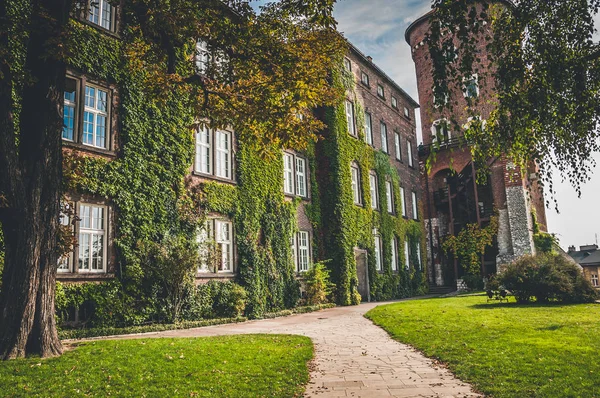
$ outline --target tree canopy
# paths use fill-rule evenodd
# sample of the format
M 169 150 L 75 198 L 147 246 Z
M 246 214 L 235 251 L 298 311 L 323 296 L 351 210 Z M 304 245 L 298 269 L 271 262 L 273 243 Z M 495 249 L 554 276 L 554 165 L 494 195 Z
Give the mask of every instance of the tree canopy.
M 477 162 L 484 165 L 486 159 L 505 154 L 521 167 L 535 162 L 539 169 L 540 182 L 552 193 L 552 172 L 556 171 L 571 183 L 580 195 L 582 184 L 589 180 L 591 170 L 595 164 L 592 154 L 600 149 L 598 123 L 600 119 L 600 45 L 593 39 L 596 32 L 594 21 L 600 4 L 599 0 L 543 0 L 511 1 L 487 0 L 476 1 L 432 0 L 431 30 L 427 38 L 434 67 L 434 91 L 436 100 L 451 97 L 449 101 L 437 100 L 439 107 L 453 109 L 457 104 L 448 85 L 462 85 L 463 79 L 475 73 L 492 87 L 490 95 L 483 96 L 494 108 L 485 124 L 473 123 L 466 128 L 465 134 Z M 476 98 L 468 101 L 467 111 L 470 116 L 478 116 L 482 101 Z M 493 67 L 488 69 L 484 67 L 485 58 L 478 49 L 482 44 Z M 458 121 L 453 119 L 454 127 L 460 128 Z

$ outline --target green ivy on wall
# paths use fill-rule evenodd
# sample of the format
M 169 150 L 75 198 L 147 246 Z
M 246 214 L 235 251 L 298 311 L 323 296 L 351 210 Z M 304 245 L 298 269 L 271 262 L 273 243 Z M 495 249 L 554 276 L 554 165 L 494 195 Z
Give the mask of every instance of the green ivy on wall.
M 326 123 L 329 127 L 327 136 L 318 146 L 321 166 L 322 206 L 323 228 L 325 232 L 324 240 L 331 260 L 328 265 L 337 288 L 337 302 L 343 305 L 356 304 L 360 301 L 354 247 L 367 249 L 369 254 L 368 267 L 371 297 L 378 301 L 417 294 L 425 291 L 426 279 L 423 274 L 424 264 L 415 268 L 413 264 L 418 264 L 417 244 L 424 240 L 422 224 L 401 217 L 400 179 L 387 154 L 375 150 L 364 142 L 364 114 L 359 102 L 354 100 L 358 131 L 358 139 L 350 135 L 347 128 L 344 103 L 325 111 Z M 403 242 L 408 239 L 412 255 L 409 269 L 399 266 L 399 272 L 392 271 L 391 241 L 394 236 L 398 239 L 398 257 L 400 264 L 405 264 Z M 363 206 L 355 206 L 351 186 L 351 165 L 354 161 L 360 169 Z M 369 174 L 371 170 L 376 172 L 379 183 L 380 210 L 373 210 L 370 205 Z M 356 98 L 353 78 L 343 70 L 333 72 L 333 83 L 342 86 Z M 381 238 L 383 258 L 382 271 L 376 271 L 373 231 L 376 227 Z M 386 212 L 387 205 L 384 183 L 387 179 L 392 182 L 395 199 L 395 210 L 393 215 Z

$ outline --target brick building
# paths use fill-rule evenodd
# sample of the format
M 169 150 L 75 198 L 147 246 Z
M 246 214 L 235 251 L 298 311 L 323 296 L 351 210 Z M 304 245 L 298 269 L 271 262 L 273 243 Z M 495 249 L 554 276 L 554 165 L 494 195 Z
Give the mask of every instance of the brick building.
M 359 229 L 368 232 L 368 238 L 356 238 L 351 244 L 358 254 L 364 278 L 358 281 L 355 262 L 353 272 L 339 272 L 354 290 L 360 283 L 363 299 L 398 297 L 401 293 L 396 287 L 374 296 L 369 293 L 379 278 L 366 276 L 381 274 L 386 283 L 399 284 L 401 270 L 421 269 L 420 260 L 422 247 L 417 233 L 410 243 L 400 224 L 421 225 L 421 193 L 419 179 L 415 119 L 416 102 L 366 56 L 351 44 L 343 67 L 354 76 L 355 94 L 342 105 L 347 112 L 342 126 L 361 152 L 384 159 L 392 174 L 376 174 L 373 160 L 364 164 L 354 163 L 347 164 L 348 179 L 337 180 L 341 185 L 338 196 L 328 196 L 330 187 L 319 183 L 335 178 L 327 167 L 335 160 L 328 153 L 318 150 L 325 144 L 335 149 L 338 145 L 331 132 L 324 132 L 315 154 L 310 151 L 284 150 L 278 160 L 255 165 L 251 175 L 247 166 L 254 161 L 248 157 L 249 148 L 231 128 L 211 128 L 200 120 L 195 130 L 181 133 L 193 135 L 193 161 L 184 179 L 186 190 L 201 192 L 203 203 L 197 210 L 206 214 L 206 223 L 197 236 L 203 255 L 196 274 L 197 284 L 212 280 L 235 280 L 243 283 L 239 273 L 250 270 L 258 259 L 267 264 L 289 261 L 279 257 L 290 254 L 294 277 L 299 278 L 314 262 L 337 256 L 327 243 L 341 244 L 343 237 L 336 235 L 313 214 L 322 213 L 328 218 L 330 208 L 321 207 L 323 203 L 354 207 L 372 221 Z M 124 96 L 129 105 L 123 105 L 118 71 L 106 72 L 105 77 L 94 75 L 95 70 L 104 71 L 101 58 L 96 65 L 87 63 L 69 68 L 64 103 L 63 153 L 86 159 L 99 159 L 103 166 L 122 161 L 121 170 L 126 170 L 126 162 L 135 162 L 130 147 L 145 144 L 143 135 L 135 143 L 130 133 L 131 123 L 121 119 L 125 109 L 138 99 Z M 115 242 L 122 238 L 120 208 L 132 201 L 143 201 L 148 192 L 142 186 L 124 183 L 123 190 L 116 192 L 96 187 L 74 190 L 67 196 L 72 211 L 62 217 L 61 222 L 73 228 L 76 241 L 73 251 L 60 261 L 57 279 L 63 282 L 98 282 L 119 276 L 128 265 L 124 238 L 118 251 Z M 118 32 L 119 7 L 103 0 L 85 18 L 81 18 L 81 29 L 111 45 L 120 39 Z M 287 209 L 286 202 L 296 213 L 294 231 L 284 249 L 264 237 L 264 230 Z M 200 74 L 213 59 L 202 42 L 198 42 L 195 62 Z M 281 182 L 275 192 L 267 191 L 256 197 L 248 197 L 248 190 L 261 185 L 261 177 L 266 184 L 275 179 Z M 149 185 L 164 177 L 162 171 L 147 169 L 142 180 Z M 248 212 L 261 211 L 260 225 L 249 233 Z M 370 233 L 382 227 L 380 217 L 395 225 L 393 232 Z M 138 112 L 144 115 L 146 126 L 153 126 L 153 112 Z M 140 207 L 136 211 L 161 214 L 163 210 Z M 272 278 L 286 278 L 276 272 L 264 270 Z M 135 217 L 128 213 L 128 220 L 135 224 Z M 211 241 L 210 252 L 203 246 Z M 275 240 L 278 231 L 269 231 Z M 245 201 L 242 206 L 234 200 Z M 239 250 L 242 239 L 244 250 Z
M 480 119 L 484 121 L 489 117 L 493 105 L 491 100 L 494 89 L 493 68 L 488 59 L 483 35 L 477 42 L 477 66 L 486 72 L 487 78 L 481 80 L 476 73 L 461 86 L 450 84 L 452 107 L 436 107 L 433 92 L 432 64 L 428 47 L 425 41 L 432 11 L 416 20 L 408 27 L 405 37 L 411 48 L 416 71 L 421 113 L 423 143 L 419 150 L 420 161 L 425 163 L 434 147 L 437 153 L 429 173 L 421 179 L 425 196 L 425 222 L 428 235 L 428 261 L 430 284 L 440 286 L 453 286 L 463 275 L 462 265 L 447 256 L 440 247 L 445 236 L 458 234 L 466 225 L 476 223 L 483 227 L 489 223 L 490 218 L 497 210 L 499 219 L 499 230 L 494 247 L 487 251 L 482 262 L 482 271 L 484 275 L 495 273 L 500 265 L 522 255 L 536 252 L 533 241 L 533 223 L 537 222 L 541 230 L 546 230 L 546 223 L 544 201 L 536 179 L 535 167 L 523 172 L 503 156 L 488 161 L 490 173 L 486 184 L 478 184 L 475 178 L 476 172 L 469 147 L 465 143 L 462 131 L 456 129 L 450 120 L 455 120 L 460 127 L 470 122 L 467 112 L 467 97 L 479 97 L 475 105 Z M 498 0 L 503 4 L 510 3 Z

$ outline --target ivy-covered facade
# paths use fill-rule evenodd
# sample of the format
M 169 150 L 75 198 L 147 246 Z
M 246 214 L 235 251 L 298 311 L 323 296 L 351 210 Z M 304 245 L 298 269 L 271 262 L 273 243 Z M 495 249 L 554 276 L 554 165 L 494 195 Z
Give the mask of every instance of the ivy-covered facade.
M 251 317 L 297 305 L 302 293 L 302 272 L 318 261 L 326 261 L 332 272 L 336 301 L 342 305 L 356 304 L 363 300 L 384 300 L 423 293 L 427 287 L 420 254 L 424 248 L 414 115 L 418 104 L 352 45 L 339 71 L 332 71 L 332 84 L 343 85 L 348 97 L 335 108 L 315 110 L 328 126 L 320 139 L 302 152 L 291 148 L 274 157 L 263 157 L 229 127 L 214 128 L 192 113 L 187 92 L 175 91 L 153 98 L 143 90 L 144 72 L 128 64 L 127 49 L 136 44 L 136 32 L 118 36 L 118 7 L 109 21 L 72 20 L 72 52 L 67 80 L 63 142 L 66 209 L 61 221 L 72 228 L 77 243 L 59 265 L 58 281 L 69 283 L 118 281 L 118 295 L 146 295 L 149 275 L 145 271 L 139 248 L 141 241 L 159 241 L 174 232 L 198 243 L 203 256 L 195 278 L 198 284 L 213 280 L 234 280 L 248 291 L 246 314 Z

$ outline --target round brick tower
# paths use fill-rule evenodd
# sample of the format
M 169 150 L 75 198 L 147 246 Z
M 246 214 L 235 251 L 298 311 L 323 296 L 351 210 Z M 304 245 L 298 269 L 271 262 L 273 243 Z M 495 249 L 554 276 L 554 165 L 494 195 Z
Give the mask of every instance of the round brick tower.
M 541 230 L 546 230 L 544 199 L 536 179 L 535 166 L 524 173 L 504 157 L 500 157 L 488 160 L 490 174 L 485 184 L 477 183 L 475 176 L 476 172 L 470 150 L 466 144 L 460 127 L 468 123 L 466 96 L 477 97 L 475 104 L 476 113 L 483 121 L 488 118 L 494 107 L 491 100 L 494 90 L 493 67 L 489 62 L 483 35 L 476 48 L 476 65 L 482 76 L 475 74 L 458 85 L 449 83 L 451 107 L 436 107 L 434 103 L 432 65 L 429 49 L 425 39 L 430 26 L 432 11 L 411 23 L 406 32 L 406 40 L 411 47 L 412 57 L 415 64 L 421 116 L 423 142 L 419 149 L 419 154 L 422 165 L 427 160 L 433 148 L 436 148 L 436 156 L 429 172 L 422 171 L 422 183 L 424 194 L 425 222 L 428 238 L 428 268 L 431 287 L 447 286 L 461 288 L 465 271 L 460 263 L 446 254 L 441 248 L 444 237 L 457 234 L 468 224 L 488 225 L 492 216 L 497 212 L 499 220 L 498 234 L 493 247 L 488 249 L 482 259 L 481 271 L 484 276 L 496 273 L 498 268 L 518 257 L 536 252 L 533 241 L 534 222 L 538 224 Z M 511 5 L 507 0 L 496 0 L 500 5 Z M 491 25 L 483 23 L 486 30 Z

